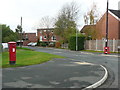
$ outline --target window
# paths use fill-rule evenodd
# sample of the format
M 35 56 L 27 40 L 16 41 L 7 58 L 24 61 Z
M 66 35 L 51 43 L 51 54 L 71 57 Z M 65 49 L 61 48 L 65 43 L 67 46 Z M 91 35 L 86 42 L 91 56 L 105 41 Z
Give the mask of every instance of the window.
M 40 41 L 42 41 L 42 36 L 40 36 Z
M 28 35 L 25 35 L 25 40 L 28 40 Z
M 51 39 L 53 40 L 56 40 L 56 37 L 54 36 L 53 35 Z
M 44 36 L 44 40 L 45 39 L 48 37 Z
M 42 31 L 39 32 L 42 33 Z

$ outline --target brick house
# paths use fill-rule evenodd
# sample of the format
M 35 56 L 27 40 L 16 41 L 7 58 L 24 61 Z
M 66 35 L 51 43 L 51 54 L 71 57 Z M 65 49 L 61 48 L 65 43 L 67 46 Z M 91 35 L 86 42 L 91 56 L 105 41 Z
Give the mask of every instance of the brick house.
M 113 10 L 109 9 L 108 16 L 108 37 L 109 41 L 111 39 L 118 39 L 116 40 L 120 39 L 120 10 Z M 106 35 L 106 13 L 105 13 L 96 24 L 94 28 L 96 31 L 95 35 L 96 33 L 96 39 L 104 39 Z M 87 27 L 90 27 L 92 25 L 87 25 L 89 26 L 83 26 L 85 27 L 79 32 L 83 33 L 86 33 L 84 28 Z
M 120 10 L 110 10 L 109 8 L 108 17 L 108 39 L 120 39 L 120 27 L 119 29 L 120 21 Z M 98 22 L 96 25 L 96 29 L 98 34 L 97 33 L 97 38 L 100 39 L 105 38 L 106 34 L 106 12 Z
M 37 42 L 37 38 L 36 33 L 24 33 L 22 34 L 23 40 L 23 46 L 27 46 L 28 43 L 33 42 Z
M 96 31 L 95 33 L 96 29 L 96 25 L 85 25 L 81 30 L 80 32 L 84 34 L 88 37 L 91 37 L 92 39 L 96 39 Z
M 60 37 L 54 34 L 54 28 L 46 28 L 42 29 L 37 29 L 37 39 L 39 39 L 39 41 L 44 42 L 56 42 L 61 39 L 60 38 Z

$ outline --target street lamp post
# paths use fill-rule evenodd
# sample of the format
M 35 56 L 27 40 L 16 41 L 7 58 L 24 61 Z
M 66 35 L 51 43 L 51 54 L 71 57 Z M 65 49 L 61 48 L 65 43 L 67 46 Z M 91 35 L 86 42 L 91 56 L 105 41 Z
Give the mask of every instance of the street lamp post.
M 78 39 L 77 32 L 77 28 L 76 30 L 76 51 L 78 51 Z M 77 16 L 77 14 L 79 12 L 75 12 Z M 76 18 L 75 17 L 75 19 L 76 19 Z
M 78 43 L 77 32 L 77 28 L 76 30 L 76 51 L 78 51 Z
M 22 47 L 22 16 L 21 18 L 21 25 L 20 36 L 20 47 Z

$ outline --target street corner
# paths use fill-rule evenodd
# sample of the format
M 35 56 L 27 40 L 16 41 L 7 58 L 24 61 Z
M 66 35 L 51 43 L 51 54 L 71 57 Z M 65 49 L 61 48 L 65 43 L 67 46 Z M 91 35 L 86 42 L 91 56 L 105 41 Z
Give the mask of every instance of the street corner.
M 73 61 L 65 59 L 66 60 L 54 60 L 54 62 L 48 62 L 41 65 L 35 65 L 31 67 L 31 66 L 24 68 L 15 68 L 17 69 L 13 71 L 6 69 L 2 72 L 4 73 L 3 80 L 3 86 L 4 88 L 8 87 L 17 88 L 27 88 L 25 87 L 34 88 L 77 88 L 84 89 L 91 88 L 95 88 L 99 86 L 104 83 L 104 82 L 107 78 L 107 70 L 101 65 L 85 62 Z M 9 78 L 7 78 L 7 75 L 9 75 Z M 24 72 L 24 74 L 21 73 Z M 15 73 L 15 77 L 14 75 Z M 10 77 L 11 76 L 13 77 Z
M 87 75 L 81 78 L 82 77 L 74 77 L 69 80 L 81 80 L 82 81 L 83 80 L 85 82 L 89 82 L 89 85 L 82 90 L 86 90 L 90 88 L 96 88 L 103 84 L 107 79 L 108 77 L 108 72 L 106 68 L 102 65 L 96 64 L 85 62 L 72 62 L 75 64 L 79 65 L 83 68 L 83 67 L 86 68 L 87 68 L 85 72 L 85 69 L 82 70 L 84 70 L 83 74 L 84 72 L 84 75 Z
M 91 65 L 91 66 L 95 65 L 97 67 L 95 68 L 99 71 L 95 72 L 92 73 L 96 73 L 99 74 L 100 78 L 99 80 L 92 84 L 88 86 L 81 90 L 87 90 L 91 88 L 91 89 L 96 88 L 102 85 L 102 83 L 103 85 L 106 80 L 107 80 L 108 76 L 108 72 L 105 66 L 96 64 L 89 63 L 83 62 L 82 65 Z M 98 70 L 97 68 L 98 66 L 99 68 Z M 102 70 L 102 74 L 101 72 Z M 103 72 L 104 72 L 104 73 L 103 74 Z

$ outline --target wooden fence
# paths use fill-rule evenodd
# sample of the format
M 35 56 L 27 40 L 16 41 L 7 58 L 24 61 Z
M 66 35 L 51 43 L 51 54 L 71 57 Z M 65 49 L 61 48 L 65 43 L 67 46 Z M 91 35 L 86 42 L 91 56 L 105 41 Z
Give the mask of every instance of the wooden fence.
M 85 49 L 86 50 L 90 50 L 103 51 L 105 46 L 105 41 L 103 40 L 86 40 L 85 43 L 85 47 L 84 45 Z M 115 52 L 119 51 L 118 50 L 118 46 L 120 46 L 120 40 L 116 40 L 115 39 L 111 40 L 108 40 L 108 47 L 110 47 L 110 51 Z

